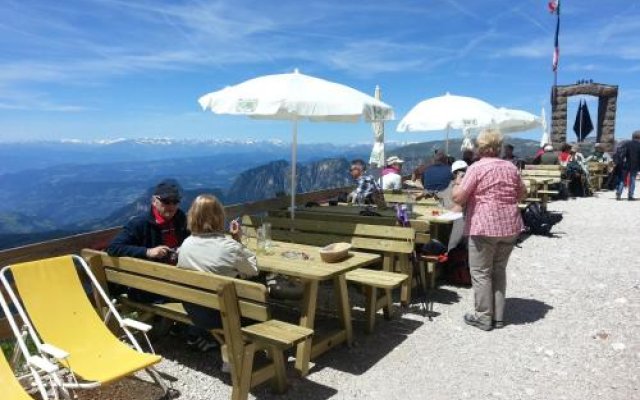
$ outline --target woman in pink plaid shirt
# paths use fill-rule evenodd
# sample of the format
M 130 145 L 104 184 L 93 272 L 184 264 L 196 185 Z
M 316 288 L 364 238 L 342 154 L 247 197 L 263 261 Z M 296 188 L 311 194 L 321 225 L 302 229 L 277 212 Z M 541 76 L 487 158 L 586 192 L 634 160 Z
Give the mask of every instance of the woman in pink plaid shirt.
M 474 293 L 475 313 L 469 313 L 464 316 L 464 321 L 468 324 L 487 331 L 505 326 L 503 321 L 506 284 L 506 268 L 510 254 L 523 226 L 518 204 L 526 195 L 526 190 L 517 169 L 511 162 L 498 158 L 502 148 L 503 136 L 499 131 L 491 129 L 482 131 L 477 137 L 478 155 L 482 158 L 469 167 L 464 177 L 458 175 L 454 183 L 452 195 L 454 202 L 466 207 L 465 235 L 469 235 L 469 263 Z

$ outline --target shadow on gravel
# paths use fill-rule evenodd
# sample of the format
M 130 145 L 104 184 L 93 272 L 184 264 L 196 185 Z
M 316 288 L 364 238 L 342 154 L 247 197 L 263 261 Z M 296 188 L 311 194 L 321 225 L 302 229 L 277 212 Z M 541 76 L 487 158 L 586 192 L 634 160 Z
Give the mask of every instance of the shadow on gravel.
M 355 343 L 353 347 L 340 346 L 329 351 L 315 360 L 315 366 L 311 369 L 311 373 L 327 367 L 355 375 L 360 375 L 367 371 L 391 352 L 406 339 L 417 329 L 425 323 L 426 318 L 422 321 L 416 321 L 415 319 L 401 318 L 396 317 L 389 321 L 383 320 L 379 313 L 374 332 L 369 335 L 363 334 L 364 324 L 354 324 Z
M 155 347 L 158 353 L 164 358 L 175 362 L 186 368 L 205 374 L 219 381 L 221 385 L 232 387 L 231 376 L 220 371 L 221 363 L 220 351 L 217 347 L 205 353 L 190 349 L 186 346 L 184 337 L 166 337 L 156 343 Z M 336 395 L 337 391 L 332 388 L 301 377 L 295 370 L 292 362 L 287 362 L 286 369 L 288 377 L 289 389 L 284 396 L 273 392 L 268 381 L 254 388 L 249 392 L 257 399 L 302 398 L 316 400 L 324 400 Z M 266 360 L 263 353 L 256 353 L 255 366 L 260 367 L 265 364 Z M 179 399 L 189 399 L 189 391 L 185 389 Z M 163 374 L 163 377 L 174 384 L 177 379 Z M 189 382 L 195 384 L 198 378 L 193 377 Z M 285 354 L 285 361 L 288 355 L 292 355 L 292 349 Z
M 516 325 L 520 325 L 533 323 L 544 318 L 546 315 L 553 307 L 541 301 L 533 299 L 511 298 L 507 298 L 505 308 L 505 321 L 509 324 Z

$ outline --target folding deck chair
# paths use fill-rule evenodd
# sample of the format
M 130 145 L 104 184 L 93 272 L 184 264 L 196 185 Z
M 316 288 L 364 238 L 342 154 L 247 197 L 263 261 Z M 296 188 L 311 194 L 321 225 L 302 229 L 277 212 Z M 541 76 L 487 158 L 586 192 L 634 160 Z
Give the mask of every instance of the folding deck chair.
M 162 359 L 159 355 L 144 353 L 129 329 L 136 329 L 146 333 L 150 329 L 148 325 L 121 317 L 82 258 L 69 255 L 7 266 L 0 271 L 0 279 L 38 351 L 67 368 L 71 375 L 63 384 L 67 389 L 86 389 L 108 384 L 144 369 L 161 388 L 165 395 L 170 391 L 153 366 Z M 130 342 L 131 347 L 118 339 L 107 327 L 91 304 L 76 271 L 76 265 L 83 268 L 96 290 Z M 9 283 L 8 273 L 12 275 L 19 298 Z
M 14 400 L 33 400 L 34 398 L 29 395 L 28 388 L 38 392 L 43 400 L 47 400 L 51 398 L 58 399 L 59 390 L 66 399 L 70 398 L 68 392 L 62 388 L 62 382 L 57 373 L 59 368 L 54 364 L 39 356 L 31 356 L 28 351 L 18 329 L 13 320 L 7 317 L 9 323 L 12 331 L 16 339 L 16 344 L 24 359 L 24 363 L 25 375 L 17 377 L 8 361 L 5 357 L 3 352 L 0 349 L 0 386 L 3 398 Z M 0 290 L 0 307 L 6 316 L 12 313 Z

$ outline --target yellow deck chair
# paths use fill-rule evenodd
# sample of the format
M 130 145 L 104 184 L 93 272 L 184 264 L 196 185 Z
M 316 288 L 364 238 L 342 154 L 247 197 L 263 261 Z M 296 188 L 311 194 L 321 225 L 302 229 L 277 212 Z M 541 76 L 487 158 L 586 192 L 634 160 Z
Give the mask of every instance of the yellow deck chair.
M 3 398 L 15 400 L 33 400 L 33 398 L 28 394 L 15 376 L 14 373 L 6 359 L 2 351 L 0 351 L 0 385 Z
M 13 318 L 12 313 L 0 289 L 0 308 L 3 312 L 8 322 L 16 340 L 16 350 L 20 350 L 21 354 L 24 358 L 24 365 L 25 375 L 17 377 L 1 349 L 0 351 L 0 389 L 3 399 L 22 400 L 34 400 L 29 394 L 25 387 L 31 387 L 34 391 L 37 390 L 43 400 L 49 399 L 50 395 L 57 400 L 60 393 L 65 399 L 70 399 L 70 394 L 62 386 L 62 382 L 57 373 L 58 367 L 39 356 L 33 356 L 29 354 L 28 349 Z M 22 380 L 25 384 L 20 384 Z
M 69 354 L 61 364 L 85 382 L 76 384 L 78 388 L 89 388 L 110 383 L 144 369 L 146 370 L 166 394 L 168 389 L 152 366 L 161 360 L 160 356 L 144 353 L 120 316 L 110 302 L 88 267 L 79 256 L 63 256 L 9 266 L 0 271 L 0 277 L 40 351 L 43 342 L 65 351 Z M 120 341 L 107 327 L 100 318 L 89 300 L 76 271 L 75 262 L 84 268 L 92 282 L 94 287 L 100 294 L 131 342 L 133 348 Z M 14 292 L 8 287 L 7 270 L 11 272 L 22 306 L 18 302 Z

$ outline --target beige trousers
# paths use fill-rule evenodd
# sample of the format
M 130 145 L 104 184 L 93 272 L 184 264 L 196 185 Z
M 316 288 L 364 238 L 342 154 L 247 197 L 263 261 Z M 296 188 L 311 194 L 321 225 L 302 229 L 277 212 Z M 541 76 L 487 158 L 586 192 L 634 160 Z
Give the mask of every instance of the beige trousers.
M 469 266 L 474 294 L 475 316 L 482 324 L 491 324 L 492 320 L 497 321 L 503 321 L 506 285 L 506 269 L 509 257 L 512 251 L 518 235 L 503 237 L 469 236 Z

